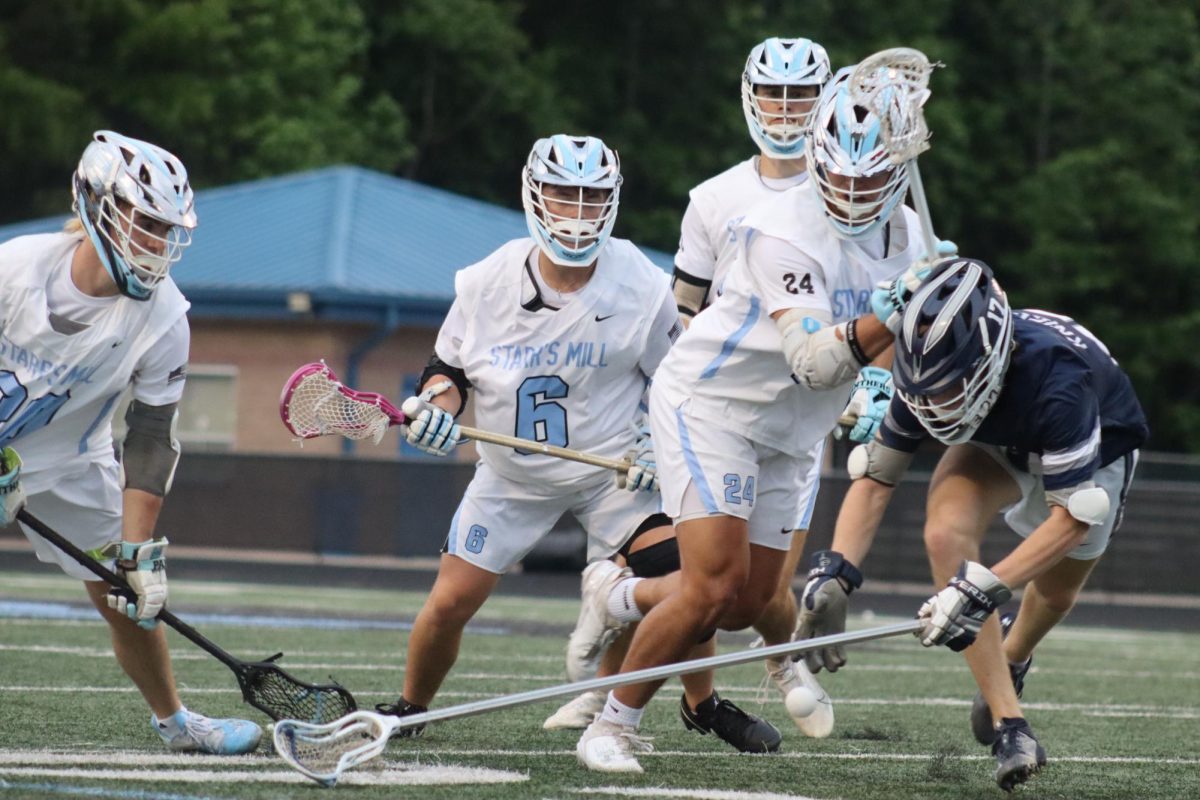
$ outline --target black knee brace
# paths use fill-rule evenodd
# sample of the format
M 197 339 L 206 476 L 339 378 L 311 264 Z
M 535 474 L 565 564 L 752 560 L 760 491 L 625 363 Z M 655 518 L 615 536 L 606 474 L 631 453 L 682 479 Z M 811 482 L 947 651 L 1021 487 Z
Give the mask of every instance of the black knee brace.
M 677 540 L 673 537 L 630 553 L 626 557 L 627 563 L 635 577 L 650 578 L 663 576 L 680 569 L 680 558 Z

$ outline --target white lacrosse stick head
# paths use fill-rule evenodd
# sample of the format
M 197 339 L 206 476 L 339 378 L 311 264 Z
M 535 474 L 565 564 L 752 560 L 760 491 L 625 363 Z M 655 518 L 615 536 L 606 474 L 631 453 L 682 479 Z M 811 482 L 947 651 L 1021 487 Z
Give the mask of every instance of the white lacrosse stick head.
M 316 725 L 296 720 L 281 720 L 275 724 L 273 738 L 276 752 L 292 767 L 311 779 L 327 787 L 333 787 L 344 771 L 377 757 L 384 751 L 395 725 L 386 718 L 373 712 L 355 711 L 331 723 Z
M 281 418 L 288 429 L 301 440 L 326 435 L 339 435 L 351 439 L 371 439 L 378 444 L 392 422 L 400 417 L 400 412 L 396 410 L 381 396 L 373 393 L 355 391 L 344 386 L 330 368 L 322 361 L 304 365 L 291 376 L 283 388 L 280 404 Z
M 930 95 L 928 85 L 932 71 L 942 64 L 931 62 L 921 51 L 911 48 L 892 48 L 873 54 L 855 67 L 849 79 L 849 89 L 857 104 L 869 109 L 880 121 L 881 135 L 889 151 L 889 158 L 897 165 L 910 161 L 929 148 L 929 130 L 924 117 L 923 107 Z

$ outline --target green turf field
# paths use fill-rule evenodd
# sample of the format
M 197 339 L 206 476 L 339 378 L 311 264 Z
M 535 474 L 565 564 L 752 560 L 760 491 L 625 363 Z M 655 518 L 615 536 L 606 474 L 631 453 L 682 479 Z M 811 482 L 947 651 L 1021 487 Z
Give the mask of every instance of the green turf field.
M 575 732 L 544 732 L 540 723 L 556 706 L 549 703 L 442 723 L 415 741 L 396 742 L 377 762 L 349 773 L 335 790 L 321 790 L 292 771 L 264 745 L 256 756 L 232 759 L 171 755 L 150 731 L 147 713 L 108 652 L 107 631 L 99 621 L 37 619 L 0 617 L 0 797 L 227 798 L 351 797 L 358 798 L 710 798 L 717 800 L 983 798 L 1004 796 L 991 781 L 991 756 L 973 742 L 966 719 L 974 687 L 959 657 L 943 649 L 927 651 L 906 637 L 856 647 L 846 670 L 824 680 L 835 701 L 837 724 L 831 739 L 810 741 L 793 728 L 775 694 L 760 711 L 754 697 L 763 671 L 757 666 L 734 667 L 717 675 L 724 695 L 772 720 L 786 734 L 782 755 L 740 756 L 720 742 L 685 731 L 677 718 L 678 685 L 670 682 L 649 710 L 643 732 L 654 737 L 655 753 L 642 758 L 645 776 L 617 777 L 588 773 L 574 761 Z M 1040 650 L 1026 693 L 1026 712 L 1050 754 L 1050 766 L 1016 794 L 1033 798 L 1200 798 L 1200 635 L 1066 627 Z M 570 601 L 497 597 L 476 620 L 489 631 L 470 634 L 438 704 L 447 705 L 561 683 L 563 639 L 577 611 Z M 285 650 L 284 666 L 302 678 L 319 681 L 332 674 L 351 689 L 364 707 L 396 697 L 402 679 L 405 633 L 396 631 L 284 629 L 202 622 L 196 626 L 230 651 L 249 660 Z M 174 581 L 171 606 L 181 617 L 212 611 L 410 620 L 422 599 L 411 593 L 342 589 L 322 590 Z M 178 680 L 188 706 L 211 715 L 243 714 L 266 721 L 242 704 L 229 671 L 172 633 Z M 0 573 L 0 593 L 6 601 L 80 602 L 82 588 L 49 570 L 31 573 Z M 727 637 L 728 647 L 744 647 L 748 636 Z M 892 620 L 856 621 L 857 628 Z

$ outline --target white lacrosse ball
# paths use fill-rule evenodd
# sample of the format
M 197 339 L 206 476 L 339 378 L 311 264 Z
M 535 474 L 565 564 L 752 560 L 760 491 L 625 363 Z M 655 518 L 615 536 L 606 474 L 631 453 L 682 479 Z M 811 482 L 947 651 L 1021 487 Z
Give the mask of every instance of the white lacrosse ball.
M 785 704 L 788 714 L 794 718 L 801 718 L 808 717 L 816 710 L 818 703 L 818 697 L 812 690 L 804 686 L 800 686 L 790 690 L 785 699 Z

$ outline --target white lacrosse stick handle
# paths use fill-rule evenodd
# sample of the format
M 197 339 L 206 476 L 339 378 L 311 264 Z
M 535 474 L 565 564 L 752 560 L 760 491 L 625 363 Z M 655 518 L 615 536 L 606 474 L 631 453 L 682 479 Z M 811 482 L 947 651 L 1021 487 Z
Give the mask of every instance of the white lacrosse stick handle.
M 464 438 L 541 454 L 557 458 L 591 465 L 620 472 L 627 472 L 630 466 L 629 462 L 619 459 L 612 459 L 566 448 L 465 426 L 460 426 L 460 434 Z M 421 409 L 416 398 L 410 398 L 402 404 L 401 409 L 407 418 L 412 419 L 420 413 Z

